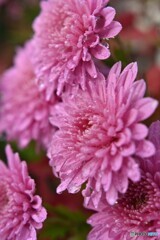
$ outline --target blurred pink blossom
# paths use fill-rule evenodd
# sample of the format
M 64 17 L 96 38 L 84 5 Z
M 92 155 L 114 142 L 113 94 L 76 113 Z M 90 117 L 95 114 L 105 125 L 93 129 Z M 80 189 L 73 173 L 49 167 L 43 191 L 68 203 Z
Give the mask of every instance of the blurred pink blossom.
M 155 149 L 152 143 L 145 139 L 148 133 L 148 128 L 140 122 L 148 118 L 154 111 L 157 106 L 157 101 L 150 98 L 144 97 L 146 85 L 144 80 L 135 81 L 137 73 L 137 63 L 130 63 L 121 73 L 121 63 L 119 62 L 112 67 L 109 73 L 107 81 L 97 81 L 94 85 L 93 81 L 90 82 L 88 91 L 79 90 L 76 94 L 70 97 L 66 94 L 62 95 L 63 102 L 56 105 L 51 120 L 52 124 L 60 128 L 53 136 L 51 144 L 49 148 L 48 155 L 50 159 L 50 163 L 56 176 L 62 180 L 57 190 L 58 194 L 66 189 L 71 193 L 79 191 L 83 183 L 87 182 L 86 188 L 83 192 L 85 199 L 85 205 L 90 204 L 90 200 L 97 208 L 102 195 L 105 194 L 105 198 L 109 204 L 114 204 L 118 196 L 118 192 L 125 193 L 128 187 L 128 179 L 137 182 L 140 178 L 139 167 L 135 160 L 134 156 L 148 157 L 154 154 Z
M 47 214 L 45 209 L 42 206 L 42 202 L 41 198 L 37 195 L 35 195 L 35 184 L 34 180 L 29 177 L 26 162 L 21 162 L 18 153 L 14 154 L 11 149 L 9 145 L 6 148 L 6 152 L 8 160 L 8 169 L 2 161 L 0 161 L 0 221 L 0 240 L 36 240 L 37 238 L 36 233 L 36 229 L 42 228 L 42 224 L 45 219 Z
M 55 103 L 56 100 L 54 96 L 49 102 L 45 101 L 44 95 L 38 92 L 38 88 L 35 82 L 35 78 L 34 71 L 32 65 L 30 61 L 30 52 L 31 42 L 28 42 L 24 48 L 18 49 L 18 51 L 14 61 L 14 66 L 9 69 L 2 75 L 0 84 L 2 96 L 0 108 L 0 131 L 2 134 L 2 131 L 6 132 L 8 140 L 16 140 L 19 144 L 20 147 L 25 147 L 31 140 L 35 140 L 39 143 L 46 147 L 47 147 L 49 142 L 52 135 L 55 130 L 49 122 L 50 109 Z

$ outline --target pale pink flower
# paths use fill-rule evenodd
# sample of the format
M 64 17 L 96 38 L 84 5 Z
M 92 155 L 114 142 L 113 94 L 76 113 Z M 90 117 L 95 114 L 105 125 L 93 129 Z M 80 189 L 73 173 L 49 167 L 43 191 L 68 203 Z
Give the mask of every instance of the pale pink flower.
M 41 2 L 41 12 L 35 21 L 33 26 L 35 33 L 34 38 L 33 61 L 38 79 L 38 82 L 40 89 L 46 89 L 47 100 L 52 94 L 53 90 L 57 89 L 58 96 L 67 85 L 79 84 L 84 90 L 86 86 L 86 81 L 90 78 L 96 78 L 100 75 L 94 63 L 94 59 L 107 59 L 110 55 L 108 42 L 108 38 L 112 38 L 120 32 L 121 28 L 121 24 L 113 20 L 116 11 L 110 7 L 105 7 L 108 1 L 109 0 L 57 0 L 59 1 L 51 0 Z
M 51 125 L 49 121 L 50 110 L 52 106 L 56 102 L 54 96 L 50 101 L 46 101 L 43 94 L 38 92 L 38 88 L 35 82 L 35 77 L 33 67 L 30 61 L 30 52 L 31 42 L 28 42 L 24 48 L 18 50 L 16 57 L 15 56 L 14 66 L 12 67 L 3 74 L 0 84 L 1 84 L 1 92 L 2 96 L 0 108 L 0 132 L 4 131 L 7 135 L 7 140 L 15 140 L 19 142 L 20 147 L 25 147 L 31 140 L 35 140 L 39 143 L 46 147 L 47 147 L 50 140 L 51 136 L 55 130 Z
M 110 204 L 114 204 L 118 196 L 118 192 L 125 193 L 128 187 L 128 178 L 134 182 L 140 179 L 139 165 L 134 161 L 134 156 L 148 157 L 154 154 L 155 149 L 152 143 L 145 139 L 148 133 L 148 128 L 140 122 L 149 117 L 154 111 L 157 106 L 157 101 L 148 97 L 144 98 L 146 85 L 144 80 L 134 81 L 137 74 L 137 63 L 130 63 L 121 74 L 121 63 L 117 63 L 112 68 L 109 73 L 107 81 L 97 81 L 95 85 L 92 81 L 89 84 L 90 88 L 86 91 L 79 90 L 76 95 L 74 95 L 70 98 L 66 93 L 63 97 L 63 102 L 56 106 L 51 120 L 53 125 L 57 126 L 59 129 L 53 137 L 48 153 L 51 165 L 55 174 L 61 179 L 61 183 L 56 192 L 61 192 L 66 189 L 71 193 L 79 191 L 83 183 L 87 182 L 86 188 L 83 192 L 86 206 L 92 200 L 96 208 L 103 193 Z
M 158 121 L 151 125 L 149 134 L 149 138 L 155 145 L 156 149 L 156 153 L 153 157 L 146 159 L 140 159 L 139 161 L 141 169 L 141 178 L 140 182 L 136 183 L 130 182 L 128 190 L 125 194 L 120 196 L 119 199 L 114 206 L 110 206 L 107 204 L 103 204 L 103 206 L 98 213 L 94 214 L 88 221 L 93 227 L 92 231 L 88 234 L 88 240 L 143 240 L 150 239 L 157 240 L 160 233 L 160 122 Z M 149 236 L 150 232 L 157 234 L 153 237 Z M 144 235 L 145 232 L 148 235 Z
M 16 153 L 14 154 L 9 146 L 6 147 L 6 152 L 8 160 L 8 167 L 0 160 L 0 240 L 36 240 L 36 229 L 42 228 L 42 224 L 46 217 L 46 210 L 42 206 L 42 202 L 41 198 L 37 195 L 35 195 L 35 184 L 34 180 L 29 177 L 26 162 L 21 162 L 18 154 Z

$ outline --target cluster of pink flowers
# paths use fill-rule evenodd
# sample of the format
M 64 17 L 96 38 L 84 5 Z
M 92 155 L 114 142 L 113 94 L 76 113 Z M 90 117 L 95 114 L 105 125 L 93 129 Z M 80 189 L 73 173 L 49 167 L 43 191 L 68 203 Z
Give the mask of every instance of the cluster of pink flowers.
M 110 239 L 119 240 L 130 239 L 129 232 L 154 231 L 160 231 L 159 217 L 160 213 L 160 203 L 159 199 L 160 193 L 159 153 L 160 147 L 160 122 L 155 123 L 151 126 L 148 139 L 148 128 L 142 121 L 150 117 L 158 105 L 157 101 L 149 97 L 145 97 L 146 85 L 144 80 L 136 80 L 138 68 L 136 63 L 128 64 L 122 71 L 121 62 L 115 63 L 108 73 L 106 77 L 100 67 L 101 61 L 110 57 L 109 39 L 114 37 L 121 31 L 121 24 L 114 20 L 115 10 L 107 6 L 108 0 L 50 0 L 41 2 L 41 11 L 33 24 L 34 34 L 32 40 L 26 43 L 24 47 L 18 50 L 13 66 L 1 76 L 0 87 L 2 97 L 0 104 L 0 133 L 5 132 L 8 140 L 16 140 L 21 148 L 26 147 L 33 139 L 46 150 L 54 175 L 60 178 L 61 182 L 57 189 L 58 194 L 66 189 L 71 193 L 75 193 L 81 190 L 83 184 L 86 184 L 82 193 L 84 197 L 84 204 L 86 208 L 91 208 L 97 211 L 88 221 L 94 228 L 88 235 L 88 240 L 105 240 Z M 41 205 L 41 198 L 34 195 L 34 181 L 28 176 L 26 162 L 21 163 L 17 154 L 13 155 L 9 145 L 6 149 L 8 158 L 9 169 L 0 161 L 0 190 L 1 194 L 0 201 L 0 240 L 36 240 L 36 229 L 41 228 L 46 216 L 46 211 Z

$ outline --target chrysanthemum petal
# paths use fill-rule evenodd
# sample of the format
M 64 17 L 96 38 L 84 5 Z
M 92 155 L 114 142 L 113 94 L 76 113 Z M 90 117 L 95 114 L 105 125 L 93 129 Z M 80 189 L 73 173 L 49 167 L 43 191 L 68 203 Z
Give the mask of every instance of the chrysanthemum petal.
M 108 58 L 110 56 L 110 52 L 108 48 L 104 46 L 99 44 L 100 45 L 98 45 L 94 48 L 93 48 L 90 50 L 92 54 L 95 58 L 103 60 L 104 59 Z

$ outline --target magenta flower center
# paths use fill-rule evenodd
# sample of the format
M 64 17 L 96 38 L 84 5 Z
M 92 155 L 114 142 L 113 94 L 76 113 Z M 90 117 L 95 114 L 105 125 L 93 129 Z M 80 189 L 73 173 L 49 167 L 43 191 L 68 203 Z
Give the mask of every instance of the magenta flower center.
M 129 143 L 130 145 L 131 138 L 131 134 L 125 131 L 123 127 L 118 125 L 118 123 L 114 122 L 113 123 L 107 122 L 106 121 L 102 114 L 97 114 L 97 113 L 94 109 L 89 106 L 88 105 L 88 109 L 83 111 L 84 112 L 77 112 L 77 110 L 74 114 L 74 121 L 69 123 L 70 132 L 72 132 L 72 138 L 74 134 L 74 138 L 78 140 L 82 145 L 85 140 L 88 142 L 89 146 L 94 148 L 96 152 L 98 148 L 102 149 L 106 149 L 106 153 L 107 151 L 111 156 L 115 156 L 117 153 L 119 149 L 125 149 L 125 148 Z M 102 126 L 105 125 L 104 127 Z M 67 130 L 68 132 L 68 127 Z
M 91 121 L 90 122 L 89 118 L 85 117 L 78 117 L 76 120 L 76 121 L 75 125 L 78 130 L 78 132 L 83 133 L 87 130 L 92 126 Z
M 121 206 L 127 210 L 139 210 L 143 209 L 144 205 L 145 207 L 149 199 L 149 197 L 147 191 L 147 189 L 145 189 L 145 181 L 142 181 L 138 183 L 130 183 L 130 186 L 127 192 L 124 197 L 121 198 L 118 202 Z
M 158 185 L 154 182 L 152 178 L 153 178 L 148 172 L 145 177 L 142 177 L 141 181 L 137 183 L 130 182 L 130 184 L 128 190 L 118 201 L 116 205 L 117 210 L 123 213 L 124 221 L 127 225 L 129 222 L 132 224 L 138 225 L 149 228 L 154 226 L 156 222 L 158 222 L 160 211 L 160 189 Z

